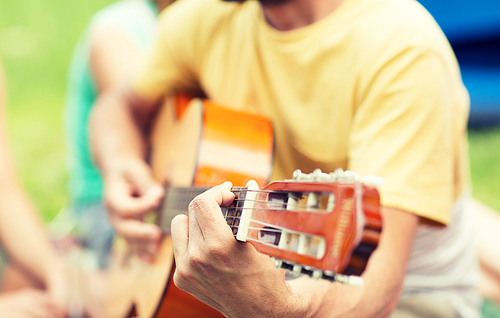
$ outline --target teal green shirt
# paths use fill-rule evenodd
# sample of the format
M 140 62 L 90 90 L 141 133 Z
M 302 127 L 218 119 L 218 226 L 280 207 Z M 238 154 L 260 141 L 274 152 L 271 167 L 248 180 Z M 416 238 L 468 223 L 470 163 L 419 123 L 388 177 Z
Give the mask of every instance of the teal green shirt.
M 5 270 L 7 266 L 8 261 L 7 256 L 4 252 L 4 251 L 1 245 L 0 246 L 0 284 L 2 283 Z
M 152 42 L 156 28 L 158 11 L 153 1 L 139 0 L 123 0 L 106 7 L 93 16 L 78 42 L 70 65 L 65 110 L 65 121 L 67 137 L 69 180 L 68 185 L 71 202 L 81 204 L 102 199 L 103 183 L 100 174 L 94 164 L 90 154 L 88 121 L 91 108 L 95 101 L 97 96 L 96 84 L 90 69 L 89 60 L 91 48 L 90 35 L 94 30 L 101 30 L 105 28 L 114 28 L 127 37 L 141 51 L 145 51 Z

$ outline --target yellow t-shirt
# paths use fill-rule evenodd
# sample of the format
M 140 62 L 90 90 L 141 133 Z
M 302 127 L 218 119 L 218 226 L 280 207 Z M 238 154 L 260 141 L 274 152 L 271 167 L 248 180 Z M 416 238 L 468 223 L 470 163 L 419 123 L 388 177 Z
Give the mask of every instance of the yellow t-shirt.
M 266 22 L 258 2 L 230 3 L 219 0 L 184 0 L 175 3 L 160 15 L 160 29 L 153 51 L 134 80 L 133 87 L 138 94 L 147 100 L 156 100 L 174 90 L 201 91 L 217 103 L 239 110 L 255 111 L 270 117 L 275 128 L 276 150 L 273 179 L 290 178 L 296 168 L 309 173 L 317 167 L 328 173 L 338 167 L 355 171 L 363 175 L 371 174 L 383 177 L 386 183 L 380 188 L 382 204 L 411 212 L 445 224 L 450 221 L 450 207 L 468 182 L 467 150 L 465 129 L 469 104 L 468 95 L 462 83 L 456 59 L 445 37 L 430 15 L 414 0 L 344 0 L 338 8 L 320 21 L 292 31 L 279 32 Z

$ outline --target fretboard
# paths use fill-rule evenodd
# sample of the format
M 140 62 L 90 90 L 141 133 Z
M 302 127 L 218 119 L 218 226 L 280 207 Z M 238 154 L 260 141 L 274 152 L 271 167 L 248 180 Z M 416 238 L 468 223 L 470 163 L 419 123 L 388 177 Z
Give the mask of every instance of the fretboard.
M 159 215 L 158 220 L 158 224 L 162 230 L 166 233 L 170 233 L 170 228 L 171 222 L 174 217 L 179 214 L 183 214 L 188 215 L 188 207 L 190 202 L 198 195 L 209 189 L 208 187 L 196 187 L 167 187 L 165 190 L 165 195 Z
M 164 233 L 170 233 L 170 227 L 172 219 L 179 214 L 183 214 L 188 215 L 188 207 L 191 201 L 198 195 L 209 189 L 209 187 L 167 187 L 165 190 L 165 195 L 159 215 L 158 220 L 158 224 Z M 235 236 L 237 233 L 241 217 L 243 204 L 245 197 L 245 188 L 233 188 L 236 197 L 231 207 L 227 208 L 222 208 L 222 212 L 228 224 L 231 228 Z

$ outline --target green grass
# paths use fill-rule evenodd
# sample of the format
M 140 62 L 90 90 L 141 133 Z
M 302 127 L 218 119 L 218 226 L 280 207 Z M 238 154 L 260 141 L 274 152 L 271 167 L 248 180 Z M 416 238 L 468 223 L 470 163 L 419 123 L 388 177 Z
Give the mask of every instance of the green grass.
M 83 1 L 71 0 L 28 0 L 24 1 L 2 0 L 0 4 L 0 54 L 6 71 L 8 95 L 8 124 L 10 140 L 20 177 L 24 186 L 41 212 L 45 220 L 49 221 L 67 202 L 65 183 L 66 179 L 64 140 L 62 121 L 62 114 L 66 81 L 66 75 L 72 51 L 83 28 L 93 13 L 113 1 L 109 0 L 87 0 Z
M 500 211 L 500 127 L 495 129 L 476 131 L 469 131 L 469 145 L 471 172 L 473 187 L 473 192 L 474 196 L 499 211 Z

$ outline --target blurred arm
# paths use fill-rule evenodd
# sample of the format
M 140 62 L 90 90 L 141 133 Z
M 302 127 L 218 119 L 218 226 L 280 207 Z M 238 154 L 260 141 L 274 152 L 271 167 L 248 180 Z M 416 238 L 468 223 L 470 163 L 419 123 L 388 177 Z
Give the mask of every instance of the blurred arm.
M 99 88 L 100 94 L 93 108 L 90 121 L 90 139 L 93 156 L 103 173 L 105 188 L 105 199 L 110 215 L 110 219 L 117 232 L 128 240 L 134 250 L 142 257 L 149 260 L 156 250 L 162 231 L 155 225 L 143 223 L 142 219 L 145 214 L 158 206 L 163 195 L 163 189 L 154 179 L 145 158 L 148 146 L 147 141 L 148 128 L 157 103 L 145 100 L 132 91 L 125 83 L 137 64 L 139 56 L 135 47 L 123 36 L 117 36 L 116 31 L 97 32 L 94 37 L 90 64 Z
M 0 181 L 0 228 L 0 239 L 3 247 L 13 261 L 36 276 L 50 289 L 60 287 L 64 280 L 64 263 L 52 245 L 37 212 L 23 192 L 17 179 L 6 137 L 4 105 L 3 105 L 5 93 L 3 84 L 2 69 L 0 69 Z
M 125 87 L 126 83 L 139 59 L 139 54 L 137 49 L 126 36 L 116 30 L 108 28 L 103 30 L 98 29 L 94 31 L 91 37 L 92 45 L 90 59 L 91 72 L 95 78 L 99 95 L 94 105 L 92 113 L 90 137 L 95 160 L 104 172 L 111 170 L 116 167 L 116 162 L 121 162 L 121 158 L 141 159 L 145 158 L 146 148 L 145 132 L 147 125 L 147 120 L 136 118 L 135 115 L 148 117 L 154 105 L 146 105 L 142 107 L 146 103 Z

